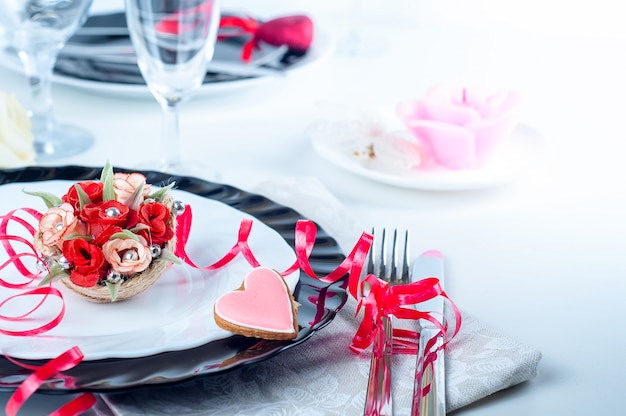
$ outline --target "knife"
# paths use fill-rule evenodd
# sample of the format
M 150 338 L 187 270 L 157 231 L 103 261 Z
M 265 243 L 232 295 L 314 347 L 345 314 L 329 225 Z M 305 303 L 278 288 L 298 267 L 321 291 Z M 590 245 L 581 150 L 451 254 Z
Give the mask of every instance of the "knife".
M 437 354 L 436 359 L 422 371 L 422 365 L 427 341 L 438 334 L 441 330 L 433 324 L 424 320 L 419 320 L 420 334 L 419 347 L 416 362 L 416 373 L 413 397 L 412 416 L 444 416 L 446 411 L 445 390 L 444 350 L 440 349 Z M 411 280 L 415 281 L 430 277 L 438 278 L 441 286 L 444 287 L 444 272 L 443 255 L 438 251 L 432 250 L 423 253 L 413 262 Z M 436 312 L 435 317 L 441 322 L 444 309 L 444 299 L 440 296 L 417 305 L 421 311 L 431 311 Z M 444 341 L 443 336 L 438 335 L 436 345 L 432 348 L 440 348 Z M 422 388 L 430 383 L 431 387 L 428 393 L 423 398 L 421 394 Z

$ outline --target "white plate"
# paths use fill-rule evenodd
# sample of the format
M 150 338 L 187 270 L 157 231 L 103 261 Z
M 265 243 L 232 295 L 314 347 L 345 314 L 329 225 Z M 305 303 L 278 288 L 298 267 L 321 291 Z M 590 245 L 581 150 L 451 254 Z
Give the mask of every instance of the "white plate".
M 45 334 L 27 337 L 0 335 L 1 354 L 23 359 L 49 359 L 74 346 L 79 346 L 86 360 L 142 357 L 168 351 L 185 350 L 233 335 L 214 324 L 213 304 L 220 295 L 239 287 L 251 268 L 241 255 L 224 268 L 213 272 L 203 272 L 187 266 L 173 266 L 148 290 L 127 301 L 110 304 L 92 303 L 71 292 L 58 282 L 53 285 L 62 291 L 66 306 L 65 316 L 59 325 Z M 237 240 L 237 232 L 241 219 L 251 217 L 225 204 L 182 191 L 174 191 L 175 198 L 191 205 L 194 213 L 192 229 L 188 245 L 188 254 L 200 265 L 206 265 L 214 262 L 228 251 Z M 255 218 L 249 241 L 252 250 L 261 264 L 283 271 L 295 261 L 295 254 L 279 234 Z M 41 210 L 45 208 L 39 199 L 25 194 L 21 190 L 51 192 L 61 196 L 73 182 L 69 181 L 47 181 L 48 182 L 6 184 L 2 186 L 3 197 L 0 203 L 0 212 L 5 213 L 14 208 L 28 206 Z M 293 292 L 299 277 L 299 272 L 295 272 L 285 278 Z M 50 299 L 48 306 L 41 309 L 43 316 L 57 310 L 55 299 Z M 20 292 L 0 287 L 0 300 Z M 5 269 L 1 274 L 6 281 L 12 273 L 19 277 L 16 271 Z M 6 322 L 0 321 L 4 329 L 18 330 L 19 326 L 8 327 Z M 2 313 L 7 316 L 12 309 L 3 308 Z
M 73 87 L 100 94 L 137 98 L 153 98 L 146 85 L 93 81 L 55 73 L 52 77 L 53 82 L 62 85 Z M 303 58 L 287 68 L 283 73 L 287 76 L 297 73 L 305 69 L 309 70 L 313 65 L 318 63 L 330 54 L 333 42 L 329 33 L 316 25 L 313 43 Z M 269 75 L 229 81 L 205 83 L 194 93 L 194 97 L 207 96 L 231 92 L 280 80 L 284 76 L 279 74 L 275 76 Z M 16 55 L 8 53 L 0 40 L 0 65 L 17 73 L 23 73 L 23 67 Z
M 354 156 L 354 140 L 353 131 L 361 131 L 362 126 L 356 130 L 353 122 L 329 122 L 318 122 L 310 131 L 313 147 L 320 156 L 339 167 L 362 177 L 381 183 L 401 187 L 422 190 L 445 191 L 472 190 L 502 185 L 519 177 L 532 166 L 546 149 L 545 138 L 528 125 L 520 124 L 516 127 L 497 156 L 483 168 L 462 170 L 410 170 L 389 172 L 372 163 Z

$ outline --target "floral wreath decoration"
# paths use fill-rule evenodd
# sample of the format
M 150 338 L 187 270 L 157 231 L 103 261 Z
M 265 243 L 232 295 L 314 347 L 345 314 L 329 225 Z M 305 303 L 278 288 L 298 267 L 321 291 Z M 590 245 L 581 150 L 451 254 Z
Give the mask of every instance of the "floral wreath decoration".
M 34 239 L 34 246 L 41 255 L 37 265 L 39 271 L 48 273 L 38 285 L 43 286 L 59 280 L 67 287 L 91 301 L 105 303 L 128 299 L 144 291 L 157 281 L 171 263 L 183 263 L 174 253 L 176 242 L 176 216 L 184 213 L 185 205 L 180 201 L 174 201 L 170 191 L 175 184 L 174 182 L 153 192 L 144 175 L 139 173 L 115 173 L 109 162 L 103 168 L 100 180 L 76 182 L 61 197 L 45 192 L 23 192 L 42 198 L 48 210 L 40 216 Z

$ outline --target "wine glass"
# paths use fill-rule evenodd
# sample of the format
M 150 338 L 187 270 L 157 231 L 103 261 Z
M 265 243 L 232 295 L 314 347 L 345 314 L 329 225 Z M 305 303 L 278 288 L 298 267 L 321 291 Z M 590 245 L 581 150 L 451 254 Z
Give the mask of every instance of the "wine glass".
M 145 0 L 125 0 L 127 22 L 132 42 L 136 51 L 139 67 L 149 89 L 162 108 L 161 159 L 148 167 L 176 173 L 196 173 L 200 168 L 189 161 L 183 161 L 180 154 L 179 119 L 178 113 L 179 104 L 191 96 L 201 85 L 206 73 L 206 66 L 213 56 L 220 18 L 219 0 L 171 0 L 167 1 Z
M 53 101 L 51 97 L 50 83 L 53 69 L 59 51 L 67 40 L 84 22 L 87 16 L 92 0 L 0 0 L 0 24 L 11 47 L 16 50 L 23 65 L 30 89 L 30 100 L 29 111 L 34 139 L 34 148 L 38 161 L 50 161 L 82 153 L 93 145 L 93 137 L 91 133 L 77 127 L 57 123 L 53 113 Z

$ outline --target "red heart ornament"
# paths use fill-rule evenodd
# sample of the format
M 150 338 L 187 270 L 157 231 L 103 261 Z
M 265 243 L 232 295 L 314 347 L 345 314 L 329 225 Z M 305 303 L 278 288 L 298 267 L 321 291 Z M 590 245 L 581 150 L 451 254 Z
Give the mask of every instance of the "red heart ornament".
M 297 312 L 293 298 L 288 286 L 280 274 L 274 270 L 264 267 L 259 267 L 252 270 L 246 277 L 240 289 L 222 295 L 214 305 L 214 315 L 216 323 L 222 328 L 241 335 L 274 340 L 294 339 L 298 333 Z
M 291 50 L 302 52 L 307 51 L 313 40 L 313 22 L 308 16 L 302 15 L 294 15 L 290 16 L 286 16 L 273 19 L 260 25 L 256 34 L 257 38 L 271 45 L 276 46 L 287 45 Z

